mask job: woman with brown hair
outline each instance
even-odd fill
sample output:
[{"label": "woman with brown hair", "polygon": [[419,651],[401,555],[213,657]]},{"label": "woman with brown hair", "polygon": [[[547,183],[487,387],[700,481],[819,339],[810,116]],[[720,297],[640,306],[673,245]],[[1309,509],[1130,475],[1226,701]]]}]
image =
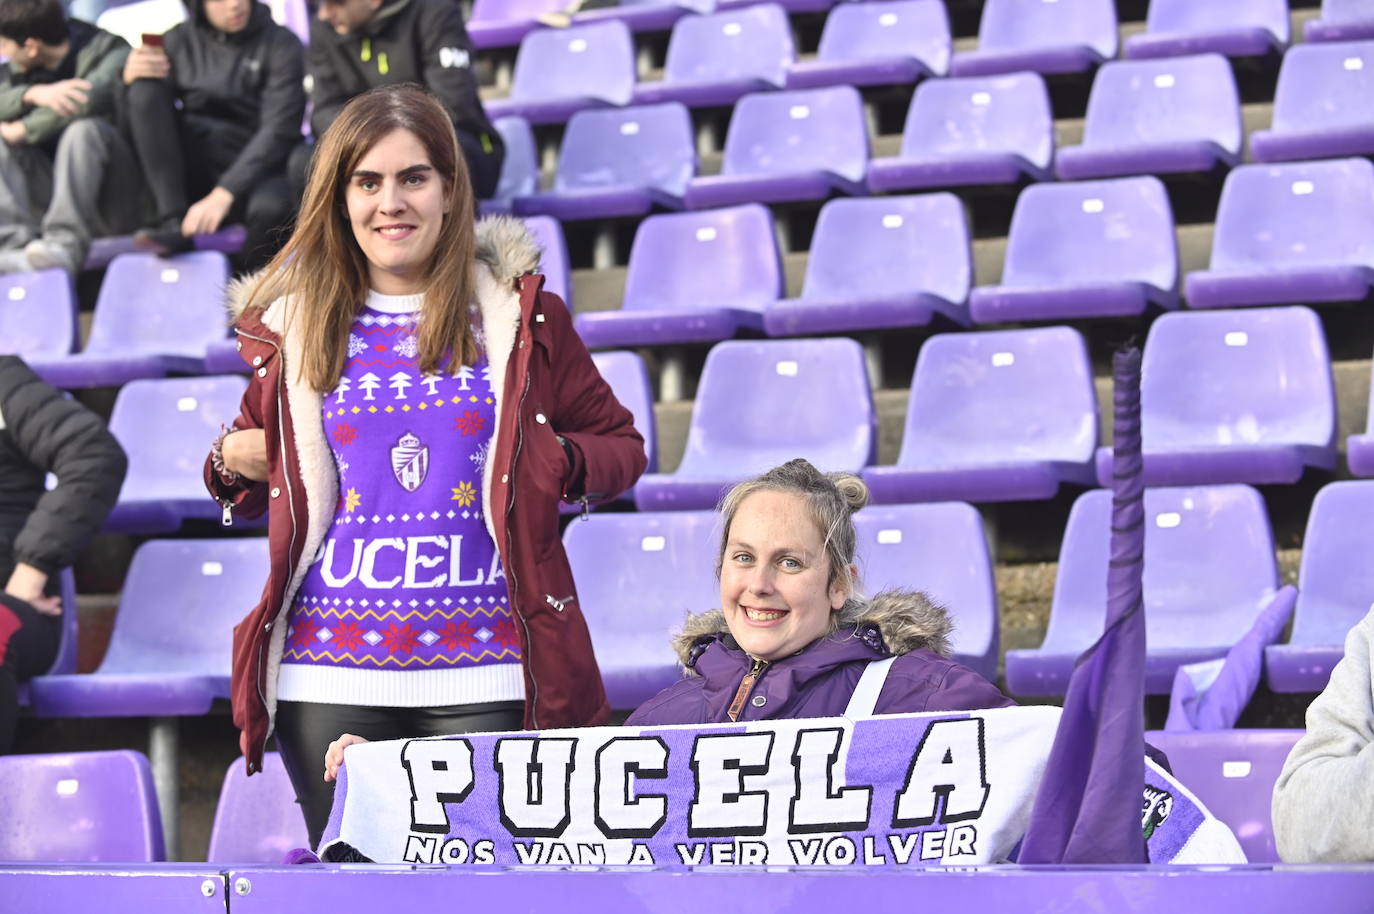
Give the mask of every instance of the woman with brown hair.
[{"label": "woman with brown hair", "polygon": [[235,630],[232,701],[250,773],[257,769],[273,728],[315,844],[326,822],[333,794],[317,768],[331,740],[344,732],[383,739],[503,729],[579,726],[605,722],[608,707],[559,534],[558,500],[589,502],[610,498],[632,485],[645,466],[642,438],[589,359],[562,301],[541,289],[537,247],[517,220],[486,220],[474,227],[472,191],[450,120],[441,105],[422,89],[407,85],[376,89],[352,100],[320,142],[295,232],[266,270],[237,289],[239,348],[254,372],[239,415],[207,458],[206,483],[225,509],[225,522],[267,511],[272,564],[262,600]]}]

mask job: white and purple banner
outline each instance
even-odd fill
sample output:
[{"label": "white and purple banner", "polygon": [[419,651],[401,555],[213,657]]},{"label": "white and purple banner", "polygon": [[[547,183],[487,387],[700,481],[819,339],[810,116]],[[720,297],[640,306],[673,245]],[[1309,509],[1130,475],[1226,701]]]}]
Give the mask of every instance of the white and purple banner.
[{"label": "white and purple banner", "polygon": [[[632,728],[609,727],[390,741],[350,746],[321,850],[342,840],[373,861],[388,863],[534,865],[978,865],[1012,860],[1027,824],[1060,716],[1058,707],[1024,707],[971,712],[769,721],[744,724]],[[1147,761],[1141,816],[1152,862],[1222,863],[1245,860],[1232,834],[1177,783]]]}]

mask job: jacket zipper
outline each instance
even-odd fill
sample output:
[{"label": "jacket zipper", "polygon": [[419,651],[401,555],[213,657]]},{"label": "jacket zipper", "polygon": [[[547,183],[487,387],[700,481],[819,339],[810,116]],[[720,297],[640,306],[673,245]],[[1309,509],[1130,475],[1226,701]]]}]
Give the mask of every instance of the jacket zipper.
[{"label": "jacket zipper", "polygon": [[[518,581],[513,567],[506,567],[513,613],[519,620],[524,633],[524,661],[528,679],[535,693],[527,697],[531,729],[539,729],[537,718],[537,682],[534,676],[533,660],[530,655],[531,643],[527,620],[517,607]],[[531,382],[527,359],[524,374],[524,386],[515,412],[516,443],[510,464],[511,469],[507,487],[508,496],[507,509],[507,555],[513,554],[513,545],[510,520],[514,505],[516,489],[514,476],[523,441],[523,425],[521,417]],[[521,339],[517,348],[524,348],[525,340]]]},{"label": "jacket zipper", "polygon": [[743,710],[745,702],[748,698],[755,684],[761,677],[768,664],[767,661],[755,659],[749,673],[743,677],[727,712],[731,722],[737,722]]},{"label": "jacket zipper", "polygon": [[[288,589],[294,576],[295,568],[289,560],[294,551],[297,529],[294,511],[294,491],[291,484],[286,451],[286,438],[283,419],[284,407],[281,382],[276,385],[275,395],[277,399],[279,447],[291,521],[291,535],[288,545],[288,567],[284,586]],[[272,730],[271,723],[273,715],[268,708],[263,685],[263,651],[270,649],[270,638],[276,618],[265,622],[263,631],[268,640],[257,653],[254,679],[258,695],[264,709],[269,715],[269,725],[263,738],[262,749],[264,755]],[[277,353],[279,371],[283,369],[281,348],[278,343],[238,330],[240,335],[271,345]],[[282,594],[283,608],[285,608],[285,588]],[[230,512],[226,505],[226,516]]]}]

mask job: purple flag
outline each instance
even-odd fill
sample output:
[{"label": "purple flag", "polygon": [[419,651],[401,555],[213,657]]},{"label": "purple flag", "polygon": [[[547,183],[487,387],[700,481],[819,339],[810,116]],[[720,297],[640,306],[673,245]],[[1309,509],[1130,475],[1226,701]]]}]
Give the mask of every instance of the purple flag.
[{"label": "purple flag", "polygon": [[1179,667],[1174,680],[1168,717],[1164,729],[1170,731],[1221,730],[1233,728],[1257,687],[1263,665],[1264,647],[1277,641],[1293,612],[1298,590],[1289,584],[1271,596],[1247,633],[1241,637],[1224,658]]},{"label": "purple flag", "polygon": [[1140,351],[1133,347],[1114,356],[1114,412],[1113,503],[1105,630],[1101,637],[1077,659],[1067,691],[1062,716],[1018,860],[1024,864],[1130,864],[1147,862],[1141,818],[1142,791],[1145,778],[1143,720],[1145,629],[1142,589],[1143,555],[1145,534],[1140,426]]}]

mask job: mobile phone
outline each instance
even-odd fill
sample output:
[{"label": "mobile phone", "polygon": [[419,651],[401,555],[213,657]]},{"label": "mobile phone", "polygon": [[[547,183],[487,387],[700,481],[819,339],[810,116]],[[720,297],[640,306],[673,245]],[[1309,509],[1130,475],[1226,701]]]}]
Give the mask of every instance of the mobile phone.
[{"label": "mobile phone", "polygon": [[147,47],[159,48],[163,47],[163,35],[159,33],[150,33],[144,32],[141,37],[141,42],[142,46]]}]

